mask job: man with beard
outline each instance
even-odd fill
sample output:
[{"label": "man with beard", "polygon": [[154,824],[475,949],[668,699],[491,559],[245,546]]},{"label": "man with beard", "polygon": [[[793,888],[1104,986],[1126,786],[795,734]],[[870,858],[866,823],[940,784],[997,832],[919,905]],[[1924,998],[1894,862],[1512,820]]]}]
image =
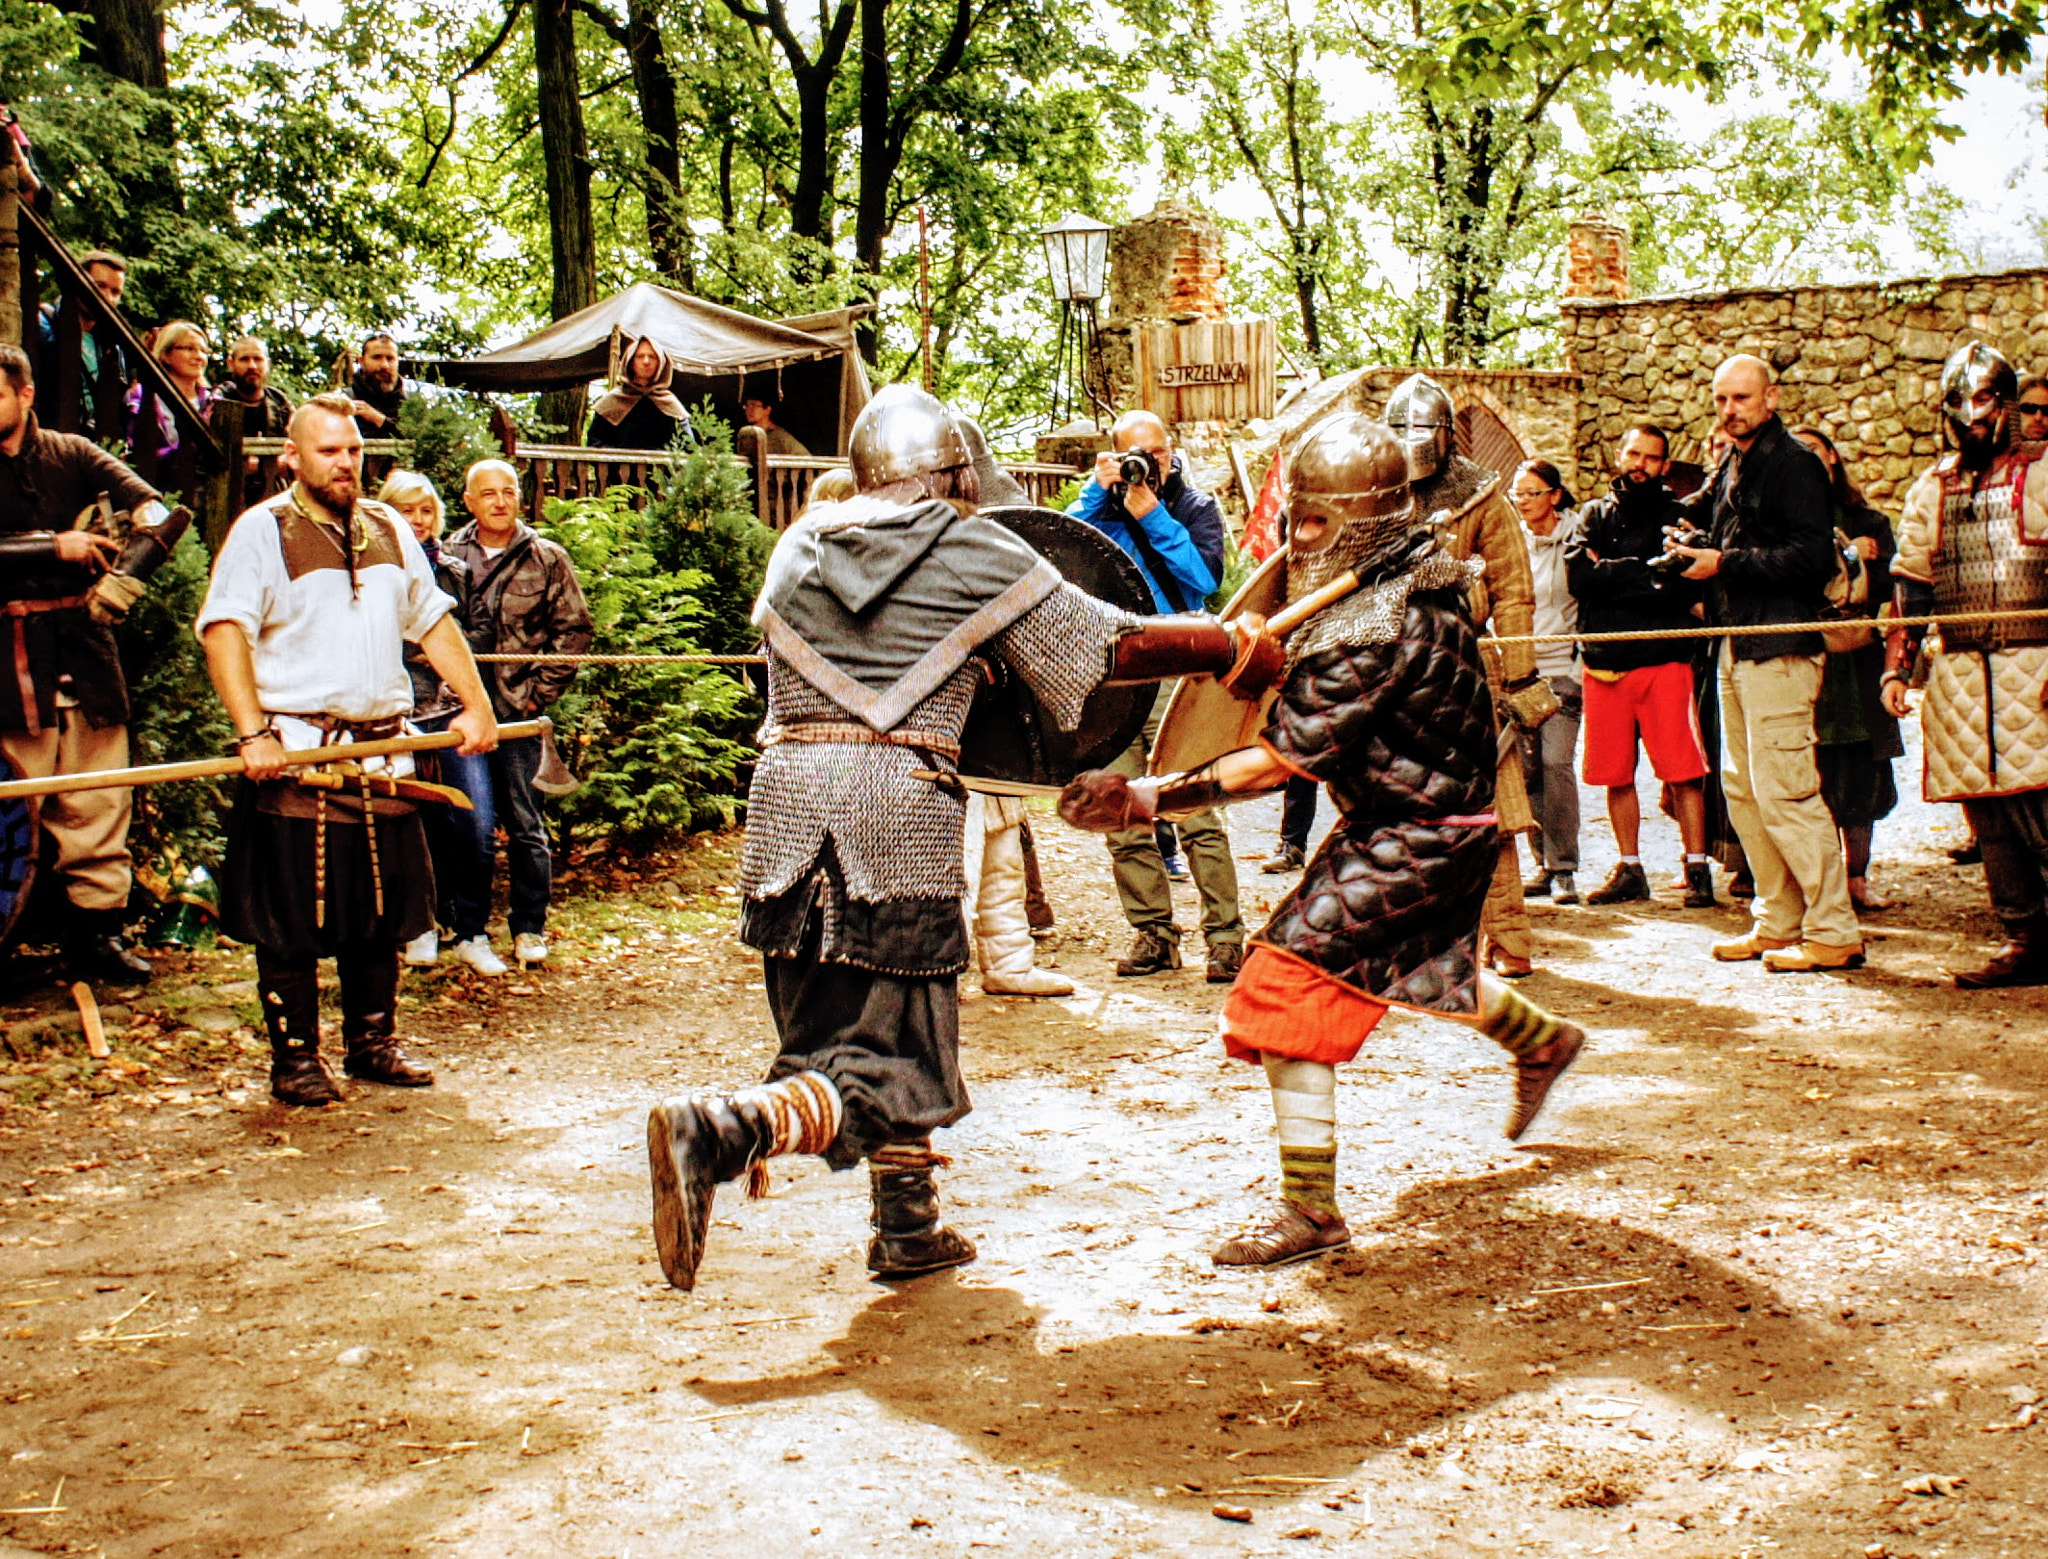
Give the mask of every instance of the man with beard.
[{"label": "man with beard", "polygon": [[[36,390],[26,352],[0,345],[0,594],[11,675],[0,679],[0,748],[19,777],[40,778],[127,767],[129,697],[112,626],[124,616],[178,537],[156,494],[128,467],[85,437],[42,429],[34,413]],[[40,808],[41,827],[55,846],[55,874],[63,881],[68,910],[61,937],[72,976],[132,986],[151,977],[151,965],[123,942],[133,878],[128,842],[133,790],[108,787],[49,797]],[[81,513],[103,503],[127,512],[135,525],[126,548],[107,534],[77,527]]]},{"label": "man with beard", "polygon": [[1682,577],[1705,582],[1709,622],[1734,629],[1718,651],[1726,803],[1755,881],[1751,933],[1713,946],[1713,957],[1725,961],[1760,959],[1773,972],[1801,972],[1858,967],[1865,957],[1835,823],[1821,795],[1814,714],[1824,669],[1824,641],[1818,631],[1786,631],[1776,625],[1816,621],[1826,610],[1825,588],[1837,567],[1829,477],[1823,463],[1785,429],[1777,413],[1779,392],[1767,362],[1745,353],[1724,361],[1712,379],[1717,421],[1734,448],[1717,470],[1707,501],[1711,518],[1704,546],[1674,541],[1669,554],[1690,560]]},{"label": "man with beard", "polygon": [[[1447,390],[1427,375],[1415,374],[1397,386],[1388,401],[1386,421],[1406,448],[1413,494],[1421,517],[1442,529],[1450,555],[1460,562],[1477,557],[1485,566],[1470,581],[1474,621],[1501,637],[1523,637],[1534,633],[1535,588],[1522,528],[1495,475],[1454,451],[1455,407]],[[1493,875],[1482,920],[1486,966],[1509,979],[1531,974],[1533,943],[1513,836],[1536,828],[1521,767],[1518,741],[1504,740],[1499,745],[1495,805],[1500,835],[1500,857]],[[1534,646],[1523,642],[1487,649],[1485,659],[1493,703],[1521,732],[1534,732],[1560,707],[1558,697],[1539,675]]]},{"label": "man with beard", "polygon": [[442,793],[411,780],[410,760],[376,760],[383,784],[359,773],[286,772],[284,751],[397,735],[413,696],[402,647],[415,642],[463,707],[450,723],[465,754],[487,753],[497,742],[497,725],[470,650],[411,528],[392,509],[359,496],[362,442],[351,397],[329,392],[299,407],[289,426],[298,479],[288,491],[243,513],[222,545],[196,626],[246,768],[230,814],[221,899],[221,930],[255,947],[259,997],[272,1049],[271,1094],[287,1106],[320,1106],[342,1098],[320,1055],[318,960],[333,956],[339,977],[346,1073],[360,1080],[401,1087],[429,1086],[433,1074],[409,1060],[394,1034],[400,947],[434,924],[432,874],[416,801]]},{"label": "man with beard", "polygon": [[1013,533],[975,513],[981,483],[958,422],[936,398],[903,384],[879,392],[855,421],[849,453],[859,495],[812,509],[779,538],[753,617],[767,644],[768,696],[741,870],[741,938],[764,955],[767,995],[782,1047],[765,1084],[657,1105],[647,1125],[656,1245],[667,1280],[684,1291],[695,1285],[717,1184],[745,1175],[764,1193],[768,1157],[815,1152],[838,1170],[869,1162],[873,1231],[866,1265],[881,1281],[905,1278],[974,1260],[973,1242],[940,1222],[931,1132],[959,1121],[971,1107],[958,1067],[958,976],[968,963],[962,856],[964,797],[953,771],[967,712],[992,660],[1004,663],[1062,729],[1077,729],[1088,693],[1108,679],[1141,682],[1206,671],[1246,697],[1258,697],[1278,670],[1281,651],[1259,623],[1131,616],[1082,593]]},{"label": "man with beard", "polygon": [[[1927,800],[1961,801],[1981,846],[1987,889],[2009,940],[1981,966],[1953,972],[1956,985],[1972,989],[2048,984],[2048,464],[2041,444],[2017,436],[2015,370],[1995,349],[1974,341],[1950,356],[1941,380],[1941,416],[1954,445],[1908,492],[1898,530],[1898,550],[1891,566],[1901,616],[2043,608],[2042,617],[1944,625],[1930,659],[1922,710]],[[1900,718],[1908,712],[1907,677],[1926,630],[1901,628],[1890,633],[1882,696],[1887,710]]]},{"label": "man with beard", "polygon": [[358,367],[348,392],[354,401],[356,421],[365,438],[393,439],[397,437],[400,411],[407,396],[399,365],[398,349],[394,338],[387,333],[369,335],[363,342]]},{"label": "man with beard", "polygon": [[1287,591],[1291,603],[1354,571],[1362,584],[1291,632],[1281,692],[1259,742],[1189,772],[1140,780],[1101,770],[1077,777],[1059,801],[1066,820],[1098,831],[1273,791],[1295,773],[1326,783],[1341,818],[1254,943],[1223,1010],[1222,1031],[1230,1055],[1263,1063],[1271,1088],[1283,1171],[1282,1206],[1262,1228],[1225,1243],[1212,1257],[1217,1265],[1275,1267],[1342,1248],[1351,1238],[1336,1199],[1335,1066],[1353,1058],[1391,1005],[1435,1013],[1472,1024],[1515,1056],[1518,1088],[1506,1134],[1521,1137],[1583,1045],[1585,1033],[1528,1002],[1478,964],[1479,920],[1501,850],[1493,803],[1499,736],[1467,589],[1479,565],[1455,558],[1412,499],[1402,440],[1364,415],[1338,413],[1313,426],[1290,456]]},{"label": "man with beard", "polygon": [[[1639,742],[1659,780],[1669,786],[1684,848],[1685,908],[1715,906],[1711,863],[1705,851],[1704,777],[1709,769],[1695,706],[1691,640],[1645,640],[1584,644],[1584,782],[1606,788],[1608,813],[1620,857],[1607,882],[1587,896],[1594,906],[1649,900],[1652,894],[1640,857],[1640,805],[1635,785]],[[1586,633],[1635,633],[1695,626],[1701,587],[1654,563],[1665,551],[1665,531],[1680,522],[1680,506],[1661,481],[1669,463],[1667,435],[1656,425],[1638,424],[1627,431],[1616,455],[1616,475],[1609,494],[1582,505],[1578,534],[1565,553],[1569,586],[1579,605],[1579,628]]]},{"label": "man with beard", "polygon": [[[231,343],[227,358],[227,378],[213,390],[208,420],[217,422],[221,405],[231,403],[241,407],[241,431],[244,438],[268,438],[284,436],[294,407],[282,391],[269,383],[271,365],[265,342],[253,336],[244,336]],[[241,490],[241,507],[247,508],[267,496],[260,457],[244,457]]]}]

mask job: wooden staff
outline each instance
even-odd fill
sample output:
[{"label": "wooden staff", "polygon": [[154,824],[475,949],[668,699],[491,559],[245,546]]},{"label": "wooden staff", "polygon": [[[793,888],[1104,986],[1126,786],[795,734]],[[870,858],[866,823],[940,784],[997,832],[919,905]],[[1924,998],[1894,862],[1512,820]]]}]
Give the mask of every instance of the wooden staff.
[{"label": "wooden staff", "polygon": [[[0,800],[46,796],[93,789],[138,787],[180,780],[220,777],[244,773],[246,765],[241,756],[185,761],[0,783]],[[336,744],[325,747],[286,752],[284,760],[286,767],[317,766],[335,762],[457,747],[463,739],[460,733],[451,731]],[[551,735],[552,721],[541,719],[498,726],[499,740]]]},{"label": "wooden staff", "polygon": [[1361,582],[1356,571],[1348,571],[1310,595],[1274,614],[1267,621],[1267,630],[1276,637],[1284,637],[1308,618],[1356,590]]}]

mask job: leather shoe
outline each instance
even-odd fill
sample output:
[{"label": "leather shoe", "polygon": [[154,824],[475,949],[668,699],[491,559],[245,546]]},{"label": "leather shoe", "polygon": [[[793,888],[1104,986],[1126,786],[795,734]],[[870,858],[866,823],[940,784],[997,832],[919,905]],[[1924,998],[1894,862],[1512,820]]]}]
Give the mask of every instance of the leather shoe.
[{"label": "leather shoe", "polygon": [[1487,967],[1502,978],[1511,980],[1525,978],[1533,973],[1533,962],[1525,956],[1512,954],[1496,946],[1489,946],[1485,960]]},{"label": "leather shoe", "polygon": [[1685,887],[1683,905],[1686,909],[1714,908],[1718,903],[1715,894],[1711,863],[1704,861],[1690,861],[1684,865]]},{"label": "leather shoe", "polygon": [[315,1046],[309,1044],[290,1046],[274,1051],[271,1072],[271,1094],[278,1103],[295,1107],[318,1107],[342,1102],[342,1096]]},{"label": "leather shoe", "polygon": [[431,1070],[414,1062],[394,1038],[384,1037],[349,1045],[344,1058],[344,1070],[348,1076],[363,1081],[398,1087],[427,1087],[433,1084],[434,1076]]},{"label": "leather shoe", "polygon": [[1767,953],[1797,947],[1799,943],[1797,938],[1775,938],[1754,930],[1742,937],[1713,944],[1711,951],[1712,957],[1718,961],[1746,961],[1761,958]]},{"label": "leather shoe", "polygon": [[1209,983],[1231,983],[1236,979],[1242,968],[1244,957],[1244,944],[1235,942],[1213,942],[1208,945],[1205,979]]},{"label": "leather shoe", "polygon": [[1845,945],[1827,944],[1808,939],[1795,947],[1765,951],[1762,961],[1765,967],[1774,972],[1808,972],[1860,968],[1866,959],[1862,942]]},{"label": "leather shoe", "polygon": [[1153,931],[1140,931],[1135,936],[1129,956],[1117,962],[1114,972],[1120,977],[1144,976],[1178,969],[1183,965],[1178,940]]},{"label": "leather shoe", "polygon": [[1522,891],[1525,898],[1546,898],[1552,895],[1552,873],[1539,867],[1523,880]]},{"label": "leather shoe", "polygon": [[1646,874],[1640,863],[1617,862],[1606,882],[1585,897],[1589,905],[1601,906],[1631,902],[1648,901],[1652,897]]},{"label": "leather shoe", "polygon": [[1291,845],[1284,845],[1261,865],[1262,873],[1275,875],[1297,873],[1305,867],[1305,856],[1302,850]]},{"label": "leather shoe", "polygon": [[1277,1214],[1261,1227],[1223,1243],[1212,1256],[1213,1265],[1275,1268],[1318,1257],[1351,1245],[1351,1234],[1342,1215],[1283,1201]]},{"label": "leather shoe", "polygon": [[1573,906],[1581,904],[1582,900],[1575,883],[1575,872],[1563,871],[1552,874],[1552,897],[1555,904],[1561,906]]},{"label": "leather shoe", "polygon": [[1987,962],[1973,969],[1951,971],[1955,986],[1964,989],[1989,989],[2041,985],[2048,984],[2048,939],[2021,930],[1993,954]]}]

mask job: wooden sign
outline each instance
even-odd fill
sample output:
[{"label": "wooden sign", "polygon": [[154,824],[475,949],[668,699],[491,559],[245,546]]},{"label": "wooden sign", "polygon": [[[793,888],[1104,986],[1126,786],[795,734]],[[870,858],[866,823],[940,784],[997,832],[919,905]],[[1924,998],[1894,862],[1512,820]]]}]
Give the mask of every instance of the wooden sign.
[{"label": "wooden sign", "polygon": [[1275,326],[1268,320],[1220,321],[1198,320],[1181,323],[1140,326],[1134,333],[1134,375],[1140,405],[1161,415],[1170,426],[1189,421],[1235,422],[1272,415],[1277,399]]}]

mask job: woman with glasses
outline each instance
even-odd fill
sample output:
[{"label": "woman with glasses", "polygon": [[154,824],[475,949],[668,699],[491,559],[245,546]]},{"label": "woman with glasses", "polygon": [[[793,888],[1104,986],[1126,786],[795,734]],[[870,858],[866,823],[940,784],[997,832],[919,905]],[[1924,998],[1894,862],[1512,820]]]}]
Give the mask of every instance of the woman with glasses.
[{"label": "woman with glasses", "polygon": [[[204,418],[213,396],[206,383],[211,341],[201,328],[187,320],[173,320],[160,328],[150,346],[151,354],[187,402]],[[139,382],[128,392],[127,407],[129,415],[127,435],[131,455],[153,450],[158,466],[172,458],[179,446],[178,426],[172,408],[156,396],[155,392]]]},{"label": "woman with glasses", "polygon": [[[1521,761],[1538,830],[1530,840],[1535,869],[1524,883],[1525,897],[1551,897],[1556,904],[1573,905],[1581,901],[1574,881],[1579,862],[1580,812],[1576,760],[1582,703],[1582,688],[1577,647],[1571,643],[1549,643],[1536,646],[1537,670],[1560,700],[1560,708],[1534,731],[1520,732]],[[1534,586],[1534,632],[1540,635],[1569,634],[1577,630],[1577,604],[1568,587],[1564,558],[1577,527],[1568,511],[1570,500],[1557,467],[1546,460],[1528,460],[1517,470],[1508,494],[1522,521]]]}]

